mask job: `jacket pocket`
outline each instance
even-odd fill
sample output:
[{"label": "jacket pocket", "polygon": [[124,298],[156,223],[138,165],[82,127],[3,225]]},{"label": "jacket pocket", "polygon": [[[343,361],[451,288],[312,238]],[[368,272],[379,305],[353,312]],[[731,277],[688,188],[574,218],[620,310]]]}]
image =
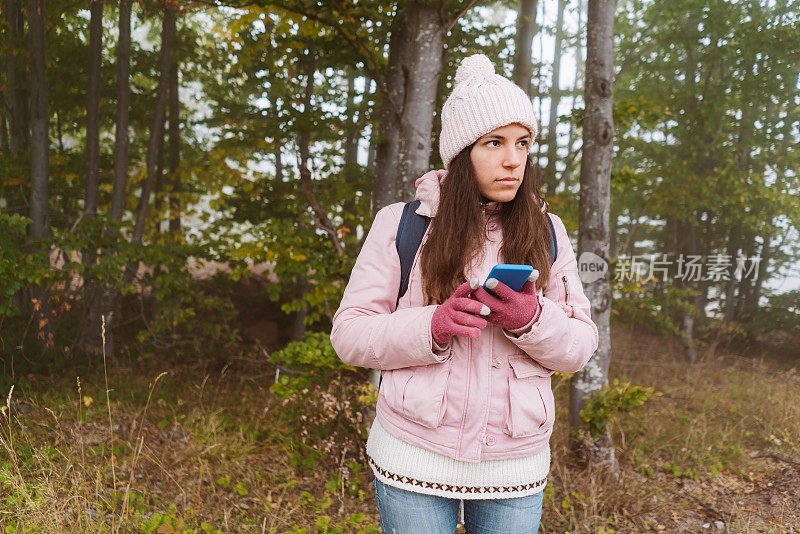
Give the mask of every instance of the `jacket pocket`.
[{"label": "jacket pocket", "polygon": [[407,419],[429,428],[435,428],[440,425],[445,411],[447,389],[452,363],[452,357],[444,362],[422,366],[418,366],[396,369],[391,371],[388,377],[384,374],[384,382],[386,386],[381,392],[390,408]]},{"label": "jacket pocket", "polygon": [[554,372],[545,368],[527,356],[509,358],[510,369],[508,386],[509,395],[507,416],[504,431],[512,437],[525,437],[543,433],[554,423],[554,402],[552,392],[550,388],[550,377]]}]

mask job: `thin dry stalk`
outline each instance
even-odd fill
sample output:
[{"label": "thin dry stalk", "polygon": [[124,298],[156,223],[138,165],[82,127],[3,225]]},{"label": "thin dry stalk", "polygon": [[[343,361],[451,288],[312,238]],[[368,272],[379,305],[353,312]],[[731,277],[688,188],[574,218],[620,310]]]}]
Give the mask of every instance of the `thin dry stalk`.
[{"label": "thin dry stalk", "polygon": [[133,481],[135,471],[141,452],[144,440],[142,433],[144,423],[154,389],[159,380],[168,373],[166,371],[159,374],[150,386],[147,400],[141,417],[136,440],[137,444],[132,463],[129,480],[126,489],[123,501],[123,509],[121,515],[123,524],[127,519],[129,494]]},{"label": "thin dry stalk", "polygon": [[339,513],[342,514],[344,513],[344,504],[345,482],[345,478],[344,462],[346,458],[346,453],[347,449],[343,448],[341,457],[338,468],[341,483],[337,489],[338,496],[340,503]]},{"label": "thin dry stalk", "polygon": [[[6,419],[8,430],[8,442],[4,439],[2,439],[2,444],[9,454],[16,474],[21,480],[21,473],[18,466],[18,460],[13,445],[13,434],[10,402],[14,387],[13,383],[7,396],[6,405],[2,407],[2,414]],[[17,501],[18,514],[21,512],[21,502]]]},{"label": "thin dry stalk", "polygon": [[[13,434],[13,426],[11,404],[11,400],[14,386],[13,383],[6,398],[6,405],[2,407],[2,414],[5,416],[8,429],[8,442],[4,437],[0,437],[0,442],[9,454],[14,472],[17,479],[14,489],[22,494],[24,498],[24,502],[29,503],[31,499],[30,493],[24,482],[24,478],[20,469],[19,458],[14,447]],[[22,516],[22,509],[23,499],[16,499],[18,517]]]},{"label": "thin dry stalk", "polygon": [[[84,436],[82,416],[82,412],[83,398],[80,377],[76,377],[79,396],[78,401],[78,413],[79,435],[79,441],[80,445],[82,462],[81,465],[82,477],[85,482],[85,470],[86,466],[86,462],[84,448]],[[83,506],[84,514],[84,519],[88,525],[89,522],[88,513],[85,506]],[[84,499],[88,505],[89,500],[85,495]],[[58,419],[53,412],[54,417],[58,423]],[[83,487],[82,483],[79,487]]]},{"label": "thin dry stalk", "polygon": [[102,316],[102,329],[101,333],[102,337],[102,343],[103,365],[107,403],[109,431],[110,452],[112,472],[112,482],[113,486],[112,495],[112,532],[117,532],[115,516],[116,516],[116,484],[115,461],[112,420],[110,402],[110,391],[108,385],[106,355],[106,331],[105,316]]},{"label": "thin dry stalk", "polygon": [[86,465],[84,449],[83,420],[82,422],[82,409],[83,399],[81,386],[80,377],[76,377],[78,391],[79,395],[78,402],[78,411],[79,435],[80,449],[81,451],[82,465]]},{"label": "thin dry stalk", "polygon": [[16,465],[16,456],[13,445],[13,434],[11,412],[11,404],[10,404],[13,391],[15,385],[12,384],[7,396],[6,405],[3,409],[3,414],[7,418],[8,428],[8,434],[9,452],[12,456],[12,461],[13,459]]},{"label": "thin dry stalk", "polygon": [[174,483],[181,493],[181,495],[185,498],[186,493],[185,489],[175,477],[159,460],[156,454],[147,455],[146,453],[142,453],[146,458],[160,469],[162,473]]},{"label": "thin dry stalk", "polygon": [[129,511],[128,506],[130,491],[133,482],[135,469],[139,459],[144,441],[143,437],[138,438],[134,448],[134,452],[129,480],[127,484],[123,501],[123,508],[121,514],[121,522],[120,526],[127,523],[127,515]]}]

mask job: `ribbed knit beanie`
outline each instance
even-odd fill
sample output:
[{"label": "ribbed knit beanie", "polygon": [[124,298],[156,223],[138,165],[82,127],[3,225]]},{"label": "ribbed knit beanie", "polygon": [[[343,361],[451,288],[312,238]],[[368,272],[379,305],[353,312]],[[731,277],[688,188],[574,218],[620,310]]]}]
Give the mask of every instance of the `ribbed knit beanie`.
[{"label": "ribbed knit beanie", "polygon": [[497,128],[514,123],[519,123],[528,128],[534,139],[537,133],[537,127],[533,112],[533,106],[527,94],[518,86],[511,81],[495,73],[494,68],[488,57],[482,54],[477,54],[465,58],[457,69],[453,91],[447,99],[441,111],[442,127],[439,142],[440,154],[446,169],[458,153],[481,137]]}]

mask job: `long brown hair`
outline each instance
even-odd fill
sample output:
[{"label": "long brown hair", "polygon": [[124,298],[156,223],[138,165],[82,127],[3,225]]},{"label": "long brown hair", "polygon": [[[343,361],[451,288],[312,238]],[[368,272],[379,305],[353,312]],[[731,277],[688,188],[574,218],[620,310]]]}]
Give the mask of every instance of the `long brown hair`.
[{"label": "long brown hair", "polygon": [[[481,253],[487,234],[484,215],[481,205],[481,195],[470,156],[472,145],[462,150],[451,162],[447,175],[441,182],[439,203],[436,216],[432,218],[428,237],[420,252],[420,265],[423,283],[423,292],[427,304],[444,302],[465,279],[464,272],[467,265]],[[550,233],[546,215],[541,208],[544,204],[535,168],[529,155],[522,182],[513,200],[501,204],[501,209],[498,215],[503,234],[500,256],[500,262],[532,265],[540,273],[536,289],[545,288],[551,268],[549,251]],[[506,232],[510,227],[513,231]]]}]

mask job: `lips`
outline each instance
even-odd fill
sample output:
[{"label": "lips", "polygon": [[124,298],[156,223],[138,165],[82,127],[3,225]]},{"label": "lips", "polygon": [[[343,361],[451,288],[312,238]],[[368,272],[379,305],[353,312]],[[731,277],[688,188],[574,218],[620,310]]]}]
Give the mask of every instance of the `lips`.
[{"label": "lips", "polygon": [[513,183],[515,183],[517,180],[513,178],[504,178],[506,179],[502,179],[496,180],[499,182],[508,184]]}]

